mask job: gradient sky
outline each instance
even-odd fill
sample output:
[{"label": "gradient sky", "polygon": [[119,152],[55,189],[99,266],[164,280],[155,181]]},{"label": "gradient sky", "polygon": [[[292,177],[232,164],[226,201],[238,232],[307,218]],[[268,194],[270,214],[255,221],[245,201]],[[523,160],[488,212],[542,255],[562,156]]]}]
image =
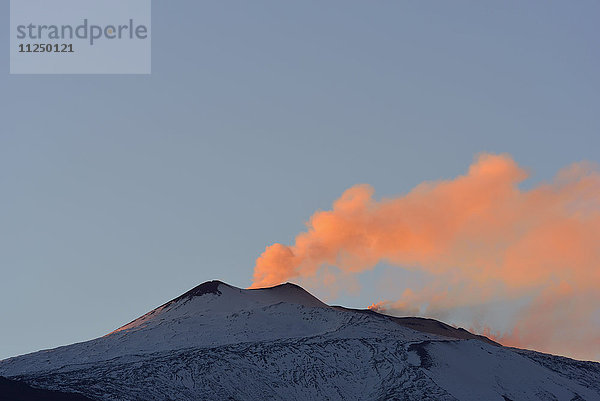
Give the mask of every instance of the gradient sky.
[{"label": "gradient sky", "polygon": [[[202,2],[201,1],[153,2],[153,63],[151,76],[9,76],[8,28],[1,30],[0,81],[0,358],[101,336],[204,281],[217,278],[239,287],[249,287],[256,258],[273,242],[290,243],[316,209],[327,209],[346,189],[359,182],[373,185],[378,197],[405,193],[422,181],[454,177],[465,172],[478,152],[508,153],[533,173],[526,186],[550,178],[562,167],[579,160],[600,161],[600,55],[598,46],[600,6],[599,2],[472,2],[254,1]],[[326,296],[329,302],[361,307],[402,290],[402,274],[384,295],[379,284],[387,267],[363,274],[359,290]],[[1,2],[4,25],[8,27],[9,1]]]}]

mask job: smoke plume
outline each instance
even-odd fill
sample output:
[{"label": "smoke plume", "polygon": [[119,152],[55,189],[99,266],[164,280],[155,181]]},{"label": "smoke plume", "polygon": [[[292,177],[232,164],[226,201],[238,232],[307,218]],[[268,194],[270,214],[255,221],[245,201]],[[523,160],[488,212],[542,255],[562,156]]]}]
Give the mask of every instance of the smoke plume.
[{"label": "smoke plume", "polygon": [[[480,154],[470,167],[467,174],[451,180],[421,183],[407,194],[395,198],[375,200],[373,188],[367,185],[357,185],[345,191],[329,211],[317,211],[307,224],[307,231],[298,234],[292,246],[273,244],[256,260],[253,287],[271,286],[292,279],[309,279],[321,276],[324,269],[333,268],[345,275],[354,275],[374,268],[378,263],[424,271],[433,278],[426,288],[418,291],[409,289],[398,295],[398,299],[372,306],[395,314],[418,314],[437,318],[456,308],[519,300],[523,303],[507,331],[493,335],[503,343],[588,359],[600,357],[600,173],[596,165],[577,163],[561,170],[552,181],[527,190],[518,187],[529,175],[508,155]],[[491,335],[495,327],[474,328]]]}]

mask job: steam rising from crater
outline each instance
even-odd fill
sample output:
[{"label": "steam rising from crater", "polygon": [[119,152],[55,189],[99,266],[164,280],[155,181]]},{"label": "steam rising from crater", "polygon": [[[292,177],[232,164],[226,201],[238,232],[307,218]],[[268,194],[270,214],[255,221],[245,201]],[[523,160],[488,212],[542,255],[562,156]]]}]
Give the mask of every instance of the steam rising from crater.
[{"label": "steam rising from crater", "polygon": [[[376,306],[390,312],[411,314],[418,311],[427,316],[434,316],[441,310],[500,301],[528,300],[511,323],[511,330],[496,335],[496,339],[507,344],[584,358],[600,358],[600,290],[600,172],[596,166],[585,163],[574,164],[561,170],[552,181],[523,191],[519,187],[529,174],[508,155],[480,154],[470,167],[467,174],[447,181],[424,182],[405,195],[387,199],[375,200],[373,188],[368,185],[357,185],[345,191],[329,211],[316,211],[307,224],[307,231],[298,234],[293,245],[272,244],[256,261],[252,288],[268,286],[295,279],[314,279],[328,267],[336,267],[341,274],[353,275],[372,269],[380,262],[404,269],[419,269],[429,274],[433,280],[421,291],[406,290],[396,299]],[[488,334],[495,331],[493,327],[484,329]]]}]

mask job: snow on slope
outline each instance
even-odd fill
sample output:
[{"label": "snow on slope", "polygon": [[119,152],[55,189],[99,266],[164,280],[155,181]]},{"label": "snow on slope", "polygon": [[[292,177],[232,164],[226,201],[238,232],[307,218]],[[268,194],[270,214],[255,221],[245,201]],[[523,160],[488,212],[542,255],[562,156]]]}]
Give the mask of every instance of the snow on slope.
[{"label": "snow on slope", "polygon": [[[298,286],[286,284],[268,289],[245,290],[214,281],[205,283],[107,335],[95,340],[0,361],[0,375],[24,381],[34,386],[65,391],[78,391],[96,400],[253,400],[257,399],[290,400],[324,399],[337,400],[600,400],[600,365],[496,346],[476,339],[451,339],[437,334],[416,331],[399,321],[376,313],[329,307]],[[430,330],[437,325],[430,322],[417,322]]]},{"label": "snow on slope", "polygon": [[[471,401],[501,399],[497,395],[502,395],[504,400],[576,400],[580,399],[591,400],[600,399],[600,392],[568,377],[552,371],[528,358],[506,348],[492,347],[461,341],[451,342],[430,342],[426,348],[427,352],[431,359],[431,366],[428,371],[428,377],[460,400]],[[600,368],[597,377],[600,381]]]}]

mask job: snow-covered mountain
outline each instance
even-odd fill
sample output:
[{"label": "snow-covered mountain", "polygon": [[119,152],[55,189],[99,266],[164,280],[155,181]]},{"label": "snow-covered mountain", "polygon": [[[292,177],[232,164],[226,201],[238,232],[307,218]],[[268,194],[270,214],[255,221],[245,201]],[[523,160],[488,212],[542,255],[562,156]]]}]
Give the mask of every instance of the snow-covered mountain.
[{"label": "snow-covered mountain", "polygon": [[250,290],[238,288],[212,280],[197,287],[124,326],[98,339],[21,356],[0,361],[0,376],[24,382],[34,387],[82,394],[94,400],[451,400],[600,400],[600,363],[573,360],[529,351],[503,347],[486,338],[429,319],[389,317],[370,311],[328,306],[298,286],[287,284],[265,289]]}]

